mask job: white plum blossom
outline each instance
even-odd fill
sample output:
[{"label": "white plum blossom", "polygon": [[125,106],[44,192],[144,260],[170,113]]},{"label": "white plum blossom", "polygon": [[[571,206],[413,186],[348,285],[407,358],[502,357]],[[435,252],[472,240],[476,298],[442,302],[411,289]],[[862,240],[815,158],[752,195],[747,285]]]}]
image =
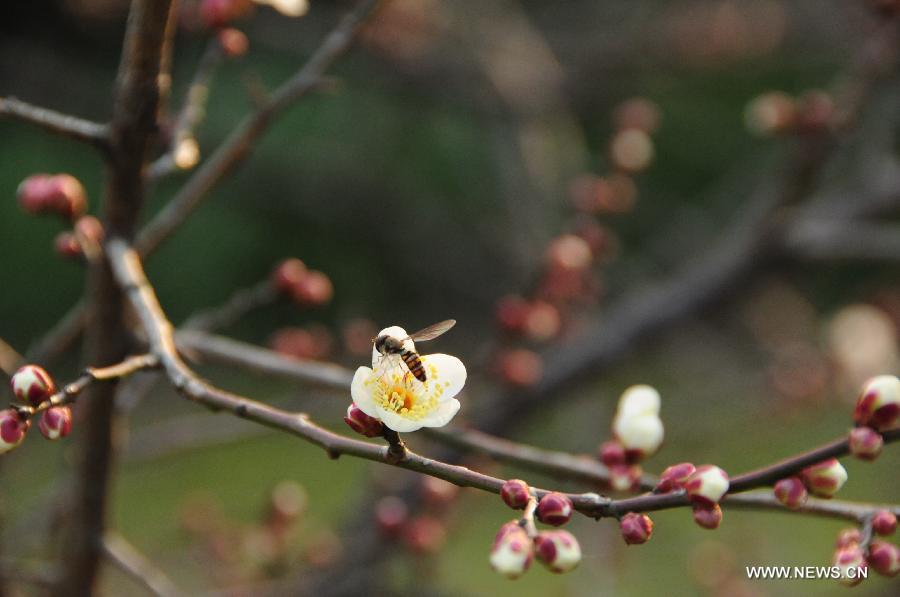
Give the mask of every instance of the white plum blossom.
[{"label": "white plum blossom", "polygon": [[[458,358],[444,354],[420,355],[426,377],[425,383],[415,378],[397,354],[383,355],[373,348],[372,368],[360,366],[355,373],[351,386],[351,393],[354,404],[367,415],[379,419],[389,428],[398,432],[412,432],[424,427],[441,427],[450,422],[460,408],[460,402],[454,398],[464,386],[467,374],[465,367]],[[379,336],[386,334],[401,338],[409,338],[404,328],[393,326],[379,332]],[[412,340],[407,339],[402,346],[409,350],[416,350]]]},{"label": "white plum blossom", "polygon": [[625,448],[630,451],[636,451],[645,457],[655,453],[663,441],[664,435],[663,423],[659,417],[660,405],[660,394],[653,388],[646,385],[637,385],[629,388],[623,393],[619,401],[616,415],[613,421],[613,431],[615,435]]},{"label": "white plum blossom", "polygon": [[294,17],[299,17],[305,15],[309,9],[309,4],[308,0],[253,0],[258,4],[270,6],[285,16]]}]

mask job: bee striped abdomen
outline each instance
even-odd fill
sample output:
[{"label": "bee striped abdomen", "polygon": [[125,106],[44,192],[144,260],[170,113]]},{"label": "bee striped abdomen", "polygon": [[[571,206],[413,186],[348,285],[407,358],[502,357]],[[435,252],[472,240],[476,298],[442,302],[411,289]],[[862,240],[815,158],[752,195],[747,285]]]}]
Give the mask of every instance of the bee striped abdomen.
[{"label": "bee striped abdomen", "polygon": [[421,382],[425,382],[427,380],[423,364],[418,354],[415,351],[405,350],[400,354],[401,358],[408,368],[411,373]]}]

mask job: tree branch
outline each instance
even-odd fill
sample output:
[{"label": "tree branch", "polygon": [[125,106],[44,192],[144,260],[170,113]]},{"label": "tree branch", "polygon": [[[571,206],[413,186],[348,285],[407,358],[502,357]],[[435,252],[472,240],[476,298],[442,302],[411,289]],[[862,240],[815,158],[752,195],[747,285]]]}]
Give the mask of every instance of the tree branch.
[{"label": "tree branch", "polygon": [[173,597],[181,594],[167,575],[123,537],[119,533],[111,532],[106,533],[103,540],[103,550],[107,558],[117,567],[155,596],[160,597]]},{"label": "tree branch", "polygon": [[69,115],[32,105],[12,97],[0,98],[0,117],[12,118],[35,125],[53,134],[84,142],[104,151],[109,150],[108,141],[109,129],[107,125],[93,122]]}]

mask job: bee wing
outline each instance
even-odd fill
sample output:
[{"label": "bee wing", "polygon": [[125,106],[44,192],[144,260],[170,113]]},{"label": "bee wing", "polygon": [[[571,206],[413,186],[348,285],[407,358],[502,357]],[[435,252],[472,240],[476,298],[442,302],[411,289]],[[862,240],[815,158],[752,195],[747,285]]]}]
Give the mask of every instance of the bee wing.
[{"label": "bee wing", "polygon": [[456,320],[452,319],[448,319],[434,324],[427,327],[414,333],[410,334],[409,338],[416,342],[432,340],[443,334],[453,327],[456,323]]}]

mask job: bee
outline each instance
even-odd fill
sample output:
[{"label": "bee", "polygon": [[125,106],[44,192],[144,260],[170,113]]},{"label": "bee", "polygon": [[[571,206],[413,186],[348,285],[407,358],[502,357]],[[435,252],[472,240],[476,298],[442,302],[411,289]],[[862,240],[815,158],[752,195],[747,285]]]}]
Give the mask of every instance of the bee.
[{"label": "bee", "polygon": [[416,351],[413,343],[431,340],[445,333],[456,324],[456,320],[448,319],[429,326],[403,338],[388,334],[382,334],[374,339],[374,347],[381,355],[399,355],[402,360],[409,370],[419,381],[423,382],[427,379],[423,365],[419,355]]}]

